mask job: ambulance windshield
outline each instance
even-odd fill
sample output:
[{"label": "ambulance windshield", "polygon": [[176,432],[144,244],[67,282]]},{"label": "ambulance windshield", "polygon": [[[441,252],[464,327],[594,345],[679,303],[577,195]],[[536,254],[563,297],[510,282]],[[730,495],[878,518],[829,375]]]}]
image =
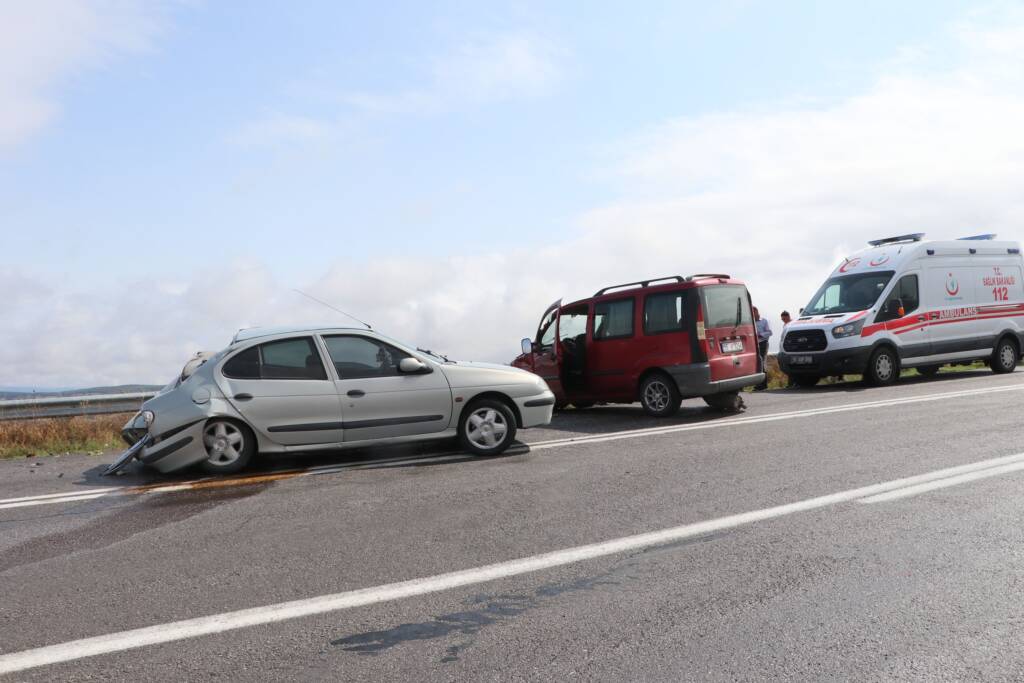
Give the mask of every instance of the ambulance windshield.
[{"label": "ambulance windshield", "polygon": [[870,308],[875,304],[893,276],[894,271],[884,271],[840,276],[829,279],[812,298],[810,304],[802,311],[805,316],[837,314],[861,311]]}]

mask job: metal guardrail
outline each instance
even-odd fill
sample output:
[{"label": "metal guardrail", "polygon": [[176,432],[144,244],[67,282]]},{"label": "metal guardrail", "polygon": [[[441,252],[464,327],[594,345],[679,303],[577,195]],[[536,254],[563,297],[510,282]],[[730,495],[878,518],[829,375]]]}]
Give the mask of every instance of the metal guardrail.
[{"label": "metal guardrail", "polygon": [[79,416],[80,415],[100,415],[136,411],[143,401],[154,396],[156,392],[137,392],[121,394],[70,396],[57,396],[26,399],[0,400],[0,420]]}]

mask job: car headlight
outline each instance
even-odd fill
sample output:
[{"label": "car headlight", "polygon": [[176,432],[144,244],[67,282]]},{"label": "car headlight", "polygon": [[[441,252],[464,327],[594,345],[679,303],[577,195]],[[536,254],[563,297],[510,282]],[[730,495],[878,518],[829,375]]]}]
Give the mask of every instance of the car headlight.
[{"label": "car headlight", "polygon": [[858,335],[861,333],[864,323],[864,319],[862,319],[841,325],[832,328],[832,334],[834,338],[843,338]]},{"label": "car headlight", "polygon": [[140,411],[133,420],[131,426],[134,429],[139,429],[148,430],[155,418],[154,412],[146,410],[144,411]]}]

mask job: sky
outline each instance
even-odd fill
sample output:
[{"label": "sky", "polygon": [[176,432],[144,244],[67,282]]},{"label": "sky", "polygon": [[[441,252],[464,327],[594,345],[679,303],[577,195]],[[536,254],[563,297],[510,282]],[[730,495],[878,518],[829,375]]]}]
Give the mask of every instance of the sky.
[{"label": "sky", "polygon": [[1012,240],[1024,235],[1024,2],[834,2],[506,2],[205,2],[198,0],[37,0],[0,4],[0,386],[63,387],[168,381],[197,350],[218,350],[243,326],[347,321],[294,291],[305,291],[397,338],[464,359],[509,362],[551,301],[584,297],[606,285],[664,275],[725,271],[745,280],[765,317],[802,307],[838,260],[873,238],[914,231],[943,239],[990,231]]}]

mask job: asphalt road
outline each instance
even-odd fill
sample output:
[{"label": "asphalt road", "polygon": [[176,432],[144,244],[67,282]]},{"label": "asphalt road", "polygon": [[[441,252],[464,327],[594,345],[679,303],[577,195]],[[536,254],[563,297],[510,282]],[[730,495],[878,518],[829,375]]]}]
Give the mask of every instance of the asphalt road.
[{"label": "asphalt road", "polygon": [[84,456],[0,462],[0,669],[12,680],[508,680],[1019,679],[1024,673],[1024,514],[1020,493],[1024,478],[1021,430],[1024,372],[1001,378],[982,372],[911,381],[884,390],[841,386],[750,395],[746,414],[723,417],[691,401],[675,419],[654,422],[635,407],[604,407],[558,415],[550,427],[520,432],[526,447],[498,459],[474,459],[452,454],[449,447],[313,454],[267,461],[248,479],[194,482],[187,475],[169,479],[138,470],[112,481],[97,477],[106,459]]}]

